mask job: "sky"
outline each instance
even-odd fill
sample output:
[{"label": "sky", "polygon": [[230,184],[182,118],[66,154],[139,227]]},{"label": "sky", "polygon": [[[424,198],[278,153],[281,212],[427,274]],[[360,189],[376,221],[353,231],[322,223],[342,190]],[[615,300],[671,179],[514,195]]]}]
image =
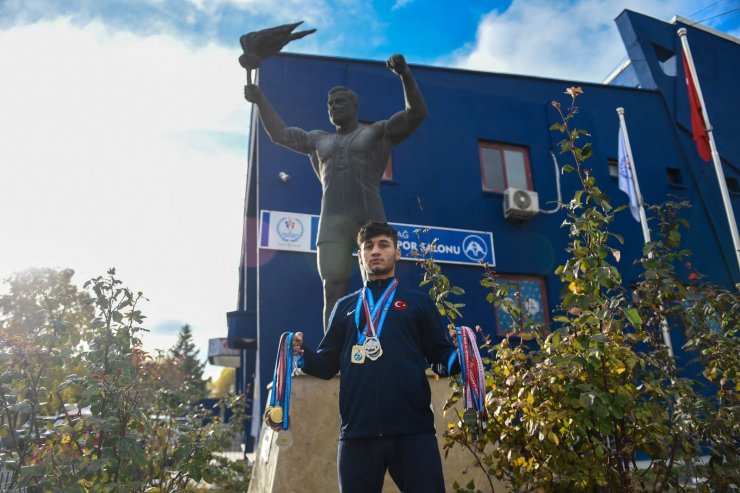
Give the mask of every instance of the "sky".
[{"label": "sky", "polygon": [[[28,267],[74,268],[77,284],[114,268],[127,286],[149,298],[142,308],[147,317],[144,345],[149,351],[172,347],[183,324],[190,324],[202,359],[206,358],[208,338],[226,337],[226,312],[236,309],[248,143],[250,104],[243,99],[244,71],[238,64],[240,34],[300,20],[318,32],[288,45],[291,52],[377,60],[402,52],[410,63],[557,78],[573,81],[602,82],[625,58],[626,53],[613,20],[626,8],[666,21],[678,14],[740,38],[740,0],[463,0],[456,2],[437,0],[0,0],[0,281]],[[217,376],[222,368],[206,365],[206,376]]]}]

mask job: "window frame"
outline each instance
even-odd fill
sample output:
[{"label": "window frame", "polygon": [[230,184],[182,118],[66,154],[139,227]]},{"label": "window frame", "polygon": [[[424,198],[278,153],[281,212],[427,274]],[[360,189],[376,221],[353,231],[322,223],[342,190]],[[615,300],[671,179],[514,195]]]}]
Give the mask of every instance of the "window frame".
[{"label": "window frame", "polygon": [[[537,283],[539,287],[541,296],[541,308],[543,315],[542,323],[546,333],[550,331],[549,307],[547,297],[546,277],[520,274],[502,274],[497,277],[497,284],[503,284],[516,283],[517,287],[517,292],[521,293],[521,281],[533,281]],[[496,327],[496,335],[502,337],[506,337],[514,332],[511,330],[503,330],[499,314],[499,308],[494,306],[494,315]],[[520,303],[520,309],[524,310],[523,299]]]},{"label": "window frame", "polygon": [[[526,180],[526,190],[534,191],[531,164],[528,147],[491,141],[479,140],[478,145],[479,163],[481,175],[481,185],[482,191],[489,193],[499,193],[503,194],[507,188],[511,188],[507,174],[505,155],[506,150],[520,153],[523,157],[524,168],[524,172]],[[493,189],[486,186],[483,152],[484,148],[497,150],[501,153],[502,173],[504,184],[504,189]]]}]

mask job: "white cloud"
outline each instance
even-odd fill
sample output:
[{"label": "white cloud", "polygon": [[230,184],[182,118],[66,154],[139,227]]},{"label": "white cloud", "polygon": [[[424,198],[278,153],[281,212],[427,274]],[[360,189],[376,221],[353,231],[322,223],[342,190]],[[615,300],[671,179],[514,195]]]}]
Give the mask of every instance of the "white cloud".
[{"label": "white cloud", "polygon": [[601,82],[627,55],[613,20],[626,8],[667,21],[677,13],[691,11],[689,0],[632,0],[617,2],[610,0],[582,0],[574,2],[543,0],[514,0],[506,10],[489,12],[482,20],[478,29],[475,43],[458,51],[442,63],[468,69],[513,73],[580,81]]},{"label": "white cloud", "polygon": [[[3,54],[3,82],[0,94],[0,133],[2,139],[0,179],[0,278],[29,266],[75,267],[78,283],[115,265],[122,279],[133,289],[143,291],[151,301],[143,307],[152,328],[162,321],[179,320],[192,325],[196,344],[205,352],[208,338],[226,336],[225,312],[235,308],[245,180],[249,106],[241,97],[244,74],[237,62],[238,51],[213,45],[194,48],[168,36],[139,37],[110,30],[96,22],[79,29],[63,19],[0,31],[0,50]],[[176,337],[153,334],[144,338],[147,347],[170,347]],[[214,132],[226,136],[237,145],[212,145]]]},{"label": "white cloud", "polygon": [[396,0],[391,9],[393,11],[397,10],[413,2],[415,0]]}]

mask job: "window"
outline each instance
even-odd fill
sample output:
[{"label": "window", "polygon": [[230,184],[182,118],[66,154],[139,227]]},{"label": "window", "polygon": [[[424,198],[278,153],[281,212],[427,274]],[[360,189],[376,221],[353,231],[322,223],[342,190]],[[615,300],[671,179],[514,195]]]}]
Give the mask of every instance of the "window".
[{"label": "window", "polygon": [[[393,181],[393,174],[392,157],[390,154],[383,174],[380,181]],[[373,123],[367,122],[362,122],[361,120],[360,125],[365,126],[369,126]]]},{"label": "window", "polygon": [[515,188],[529,190],[533,189],[527,148],[494,143],[479,142],[479,149],[482,179],[482,190],[493,192],[502,192],[508,188]]},{"label": "window", "polygon": [[619,176],[619,174],[618,163],[616,159],[608,159],[608,163],[609,175],[612,180],[617,181]]},{"label": "window", "polygon": [[384,172],[381,179],[383,181],[392,181],[393,179],[393,175],[392,158],[390,155]]},{"label": "window", "polygon": [[[517,302],[522,311],[522,316],[528,315],[532,323],[548,326],[548,313],[544,280],[538,277],[506,275],[499,278],[498,283],[508,288],[508,297]],[[515,321],[502,307],[496,307],[496,316],[497,334],[502,336],[508,334],[514,329]],[[516,322],[517,325],[525,319]]]},{"label": "window", "polygon": [[727,176],[726,175],[725,179],[728,190],[731,194],[740,194],[740,184],[736,178]]},{"label": "window", "polygon": [[666,170],[668,181],[671,186],[685,187],[682,175],[681,170],[678,168],[667,167]]}]

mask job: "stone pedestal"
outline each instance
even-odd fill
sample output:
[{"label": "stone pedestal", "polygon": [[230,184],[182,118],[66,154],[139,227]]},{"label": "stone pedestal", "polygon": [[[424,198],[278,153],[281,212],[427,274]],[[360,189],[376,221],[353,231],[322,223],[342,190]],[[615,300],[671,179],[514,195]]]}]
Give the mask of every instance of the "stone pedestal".
[{"label": "stone pedestal", "polygon": [[[338,403],[339,377],[326,381],[304,375],[295,377],[292,381],[290,412],[290,427],[294,445],[284,449],[279,448],[275,442],[277,434],[264,425],[255,448],[255,461],[248,493],[329,493],[338,492],[336,460],[339,428]],[[472,478],[480,491],[486,492],[491,489],[481,470],[475,467],[473,455],[456,445],[445,460],[442,448],[444,441],[440,434],[447,428],[448,419],[456,419],[451,411],[445,416],[442,411],[445,402],[451,391],[447,379],[436,379],[430,376],[429,381],[432,391],[432,404],[435,411],[435,423],[448,493],[455,492],[451,485],[456,481],[464,487]],[[387,474],[383,493],[399,493],[398,489]],[[501,483],[494,483],[496,493],[507,491]]]}]

